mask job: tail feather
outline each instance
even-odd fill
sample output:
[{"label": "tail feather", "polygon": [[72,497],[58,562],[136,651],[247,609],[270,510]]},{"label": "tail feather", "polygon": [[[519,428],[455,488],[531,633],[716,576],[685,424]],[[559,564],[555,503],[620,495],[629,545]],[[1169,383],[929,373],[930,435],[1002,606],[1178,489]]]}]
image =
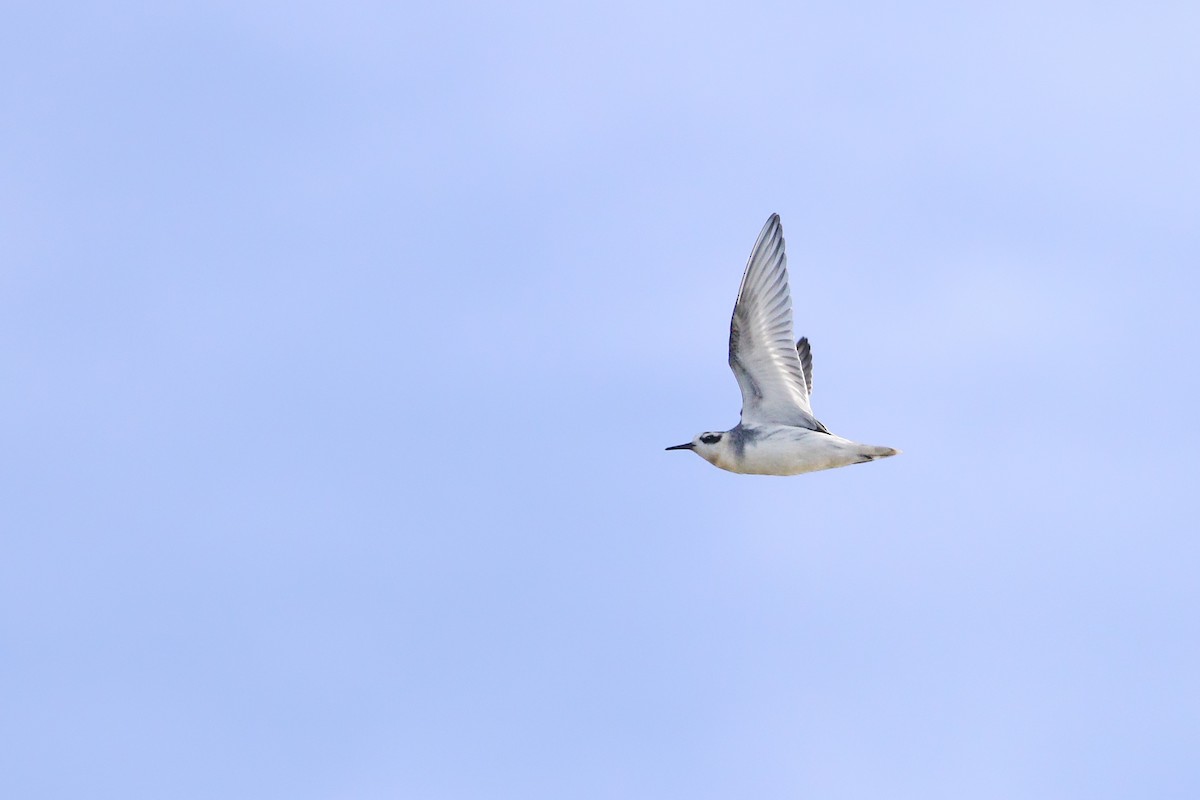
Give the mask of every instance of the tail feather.
[{"label": "tail feather", "polygon": [[900,450],[888,447],[879,446],[861,445],[861,463],[865,462],[893,456],[899,454]]}]

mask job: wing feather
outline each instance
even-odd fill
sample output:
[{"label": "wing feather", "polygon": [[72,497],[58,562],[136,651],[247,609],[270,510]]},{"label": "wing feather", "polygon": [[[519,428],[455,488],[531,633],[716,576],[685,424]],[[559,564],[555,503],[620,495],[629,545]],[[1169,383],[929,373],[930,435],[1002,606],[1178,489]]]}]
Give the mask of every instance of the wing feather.
[{"label": "wing feather", "polygon": [[801,362],[807,390],[807,395],[811,403],[811,399],[813,387],[812,372],[812,358],[810,344],[806,337],[801,337],[796,344],[797,352]]}]

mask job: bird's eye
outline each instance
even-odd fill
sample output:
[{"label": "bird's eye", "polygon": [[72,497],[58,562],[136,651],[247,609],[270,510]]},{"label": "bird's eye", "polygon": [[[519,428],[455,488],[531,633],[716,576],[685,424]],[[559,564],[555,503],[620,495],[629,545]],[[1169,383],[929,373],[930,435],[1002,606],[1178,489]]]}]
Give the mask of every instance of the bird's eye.
[{"label": "bird's eye", "polygon": [[705,444],[709,444],[710,445],[719,442],[721,438],[721,434],[706,434],[700,437],[700,441]]}]

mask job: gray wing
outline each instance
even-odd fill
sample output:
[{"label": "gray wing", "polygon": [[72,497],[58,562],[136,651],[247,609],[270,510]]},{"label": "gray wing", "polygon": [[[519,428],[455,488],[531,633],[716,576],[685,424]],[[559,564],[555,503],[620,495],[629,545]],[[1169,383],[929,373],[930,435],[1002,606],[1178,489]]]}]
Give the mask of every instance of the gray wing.
[{"label": "gray wing", "polygon": [[808,397],[811,405],[811,397],[813,388],[812,371],[812,358],[810,344],[806,337],[801,337],[796,344],[797,352],[801,362]]},{"label": "gray wing", "polygon": [[741,389],[743,404],[741,419],[746,423],[791,425],[825,432],[825,427],[812,416],[804,368],[793,335],[792,309],[786,264],[785,246],[779,216],[773,213],[760,233],[745,270],[731,322],[729,362]]}]

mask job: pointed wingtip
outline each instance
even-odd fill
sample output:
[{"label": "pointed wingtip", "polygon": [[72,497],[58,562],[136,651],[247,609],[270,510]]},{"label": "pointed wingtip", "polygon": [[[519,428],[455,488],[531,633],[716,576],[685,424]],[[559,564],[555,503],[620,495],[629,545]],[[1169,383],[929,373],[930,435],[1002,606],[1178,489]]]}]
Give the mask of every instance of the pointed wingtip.
[{"label": "pointed wingtip", "polygon": [[[754,251],[757,251],[760,246],[769,238],[773,231],[779,230],[782,237],[782,229],[780,217],[777,213],[772,213],[765,222],[756,241]],[[754,253],[752,250],[752,258]]]}]

